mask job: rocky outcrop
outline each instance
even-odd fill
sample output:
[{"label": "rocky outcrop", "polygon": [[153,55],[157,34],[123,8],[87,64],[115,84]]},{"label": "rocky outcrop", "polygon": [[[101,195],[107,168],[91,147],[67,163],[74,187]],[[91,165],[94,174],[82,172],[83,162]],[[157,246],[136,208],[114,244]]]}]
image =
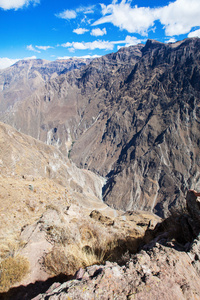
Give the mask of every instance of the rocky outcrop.
[{"label": "rocky outcrop", "polygon": [[[158,234],[150,243],[144,246],[140,252],[132,256],[125,265],[120,266],[116,263],[112,263],[107,261],[105,265],[94,265],[78,271],[74,279],[63,283],[56,282],[44,293],[38,295],[32,299],[36,300],[49,299],[106,299],[145,299],[172,299],[176,300],[185,299],[199,299],[200,295],[200,289],[199,285],[200,275],[200,236],[199,232],[191,242],[187,242],[179,243],[171,234],[170,227],[166,227],[166,219],[165,222],[165,229]],[[195,221],[195,224],[187,223],[191,228],[195,225],[200,225],[196,219],[196,213],[200,211],[197,207],[199,202],[191,192],[187,194],[187,203],[190,209],[184,213],[187,218]],[[176,216],[176,222],[183,217],[183,212],[179,212],[180,214]],[[27,299],[21,294],[19,299]],[[153,230],[158,232],[157,229]]]},{"label": "rocky outcrop", "polygon": [[45,294],[36,296],[33,300],[50,299],[65,299],[68,297],[72,299],[113,299],[142,299],[146,300],[161,299],[172,299],[176,300],[185,299],[198,299],[200,295],[199,282],[199,277],[195,269],[191,264],[191,258],[185,253],[178,253],[171,248],[156,244],[155,247],[147,252],[143,251],[136,255],[125,266],[121,267],[114,263],[108,263],[104,266],[93,266],[86,269],[78,280],[69,281],[63,284],[54,284]]}]

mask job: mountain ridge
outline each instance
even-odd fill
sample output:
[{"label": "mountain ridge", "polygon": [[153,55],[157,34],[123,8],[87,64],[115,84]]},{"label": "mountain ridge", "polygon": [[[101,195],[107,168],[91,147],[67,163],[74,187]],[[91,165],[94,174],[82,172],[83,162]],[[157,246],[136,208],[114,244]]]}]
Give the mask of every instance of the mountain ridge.
[{"label": "mountain ridge", "polygon": [[32,96],[21,103],[17,103],[13,109],[14,114],[8,111],[1,116],[2,120],[31,135],[47,143],[56,145],[66,155],[70,153],[70,157],[79,167],[88,169],[107,178],[107,183],[104,188],[104,199],[109,205],[126,210],[133,209],[139,209],[152,210],[162,216],[166,215],[171,206],[180,206],[182,197],[186,189],[192,187],[198,188],[199,182],[198,143],[199,121],[199,53],[200,43],[198,38],[193,38],[170,44],[165,44],[149,40],[144,44],[121,49],[117,52],[95,59],[88,65],[80,69],[61,75],[50,81]]}]

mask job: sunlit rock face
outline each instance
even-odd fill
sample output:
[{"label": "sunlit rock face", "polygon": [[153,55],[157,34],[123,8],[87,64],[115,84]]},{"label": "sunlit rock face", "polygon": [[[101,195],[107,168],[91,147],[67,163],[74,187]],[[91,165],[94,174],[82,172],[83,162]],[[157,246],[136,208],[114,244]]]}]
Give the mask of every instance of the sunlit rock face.
[{"label": "sunlit rock face", "polygon": [[150,210],[163,217],[172,206],[180,206],[186,189],[192,187],[199,189],[199,127],[200,113],[199,109],[200,89],[200,61],[199,57],[200,41],[197,37],[172,44],[165,44],[150,40],[144,45],[139,45],[121,49],[117,52],[93,60],[87,65],[79,69],[68,72],[48,81],[25,100],[19,101],[1,115],[1,120],[32,136],[49,144],[56,145],[64,154],[69,156],[79,167],[91,170],[107,178],[107,182],[103,189],[104,201],[112,207],[125,210],[139,209]]}]

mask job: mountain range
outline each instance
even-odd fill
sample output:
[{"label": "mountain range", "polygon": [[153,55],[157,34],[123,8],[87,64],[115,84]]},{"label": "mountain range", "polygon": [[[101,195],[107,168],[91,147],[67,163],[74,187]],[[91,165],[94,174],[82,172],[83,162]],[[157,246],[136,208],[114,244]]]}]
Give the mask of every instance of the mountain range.
[{"label": "mountain range", "polygon": [[[151,211],[161,216],[166,216],[171,207],[180,207],[187,188],[199,188],[199,130],[200,112],[199,108],[200,90],[200,38],[192,38],[169,44],[165,44],[152,40],[148,40],[145,45],[141,44],[121,49],[117,52],[85,62],[81,61],[72,64],[74,69],[66,66],[66,62],[60,62],[58,67],[53,63],[42,61],[21,62],[1,72],[1,78],[7,78],[2,85],[0,108],[0,120],[11,125],[20,131],[46,143],[58,147],[63,154],[68,156],[78,167],[89,170],[105,178],[106,182],[103,188],[103,200],[111,207],[125,211],[138,209]],[[8,78],[12,78],[13,70],[17,70],[17,78],[24,83],[22,96],[16,97],[18,92],[14,83]],[[26,74],[32,74],[28,80]]]}]

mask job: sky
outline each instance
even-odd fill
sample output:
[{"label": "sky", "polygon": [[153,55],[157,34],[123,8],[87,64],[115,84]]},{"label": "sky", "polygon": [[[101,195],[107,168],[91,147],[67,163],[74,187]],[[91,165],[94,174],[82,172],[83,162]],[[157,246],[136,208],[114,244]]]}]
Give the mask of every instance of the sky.
[{"label": "sky", "polygon": [[122,47],[144,43],[149,39],[154,39],[164,43],[173,42],[189,37],[200,36],[200,0],[176,0],[172,1],[162,0],[112,0],[101,0],[103,1],[89,0],[84,4],[79,0],[0,0],[0,69],[6,68],[21,59],[25,59],[38,58],[50,60],[65,59],[72,57],[95,57],[118,51]]}]

